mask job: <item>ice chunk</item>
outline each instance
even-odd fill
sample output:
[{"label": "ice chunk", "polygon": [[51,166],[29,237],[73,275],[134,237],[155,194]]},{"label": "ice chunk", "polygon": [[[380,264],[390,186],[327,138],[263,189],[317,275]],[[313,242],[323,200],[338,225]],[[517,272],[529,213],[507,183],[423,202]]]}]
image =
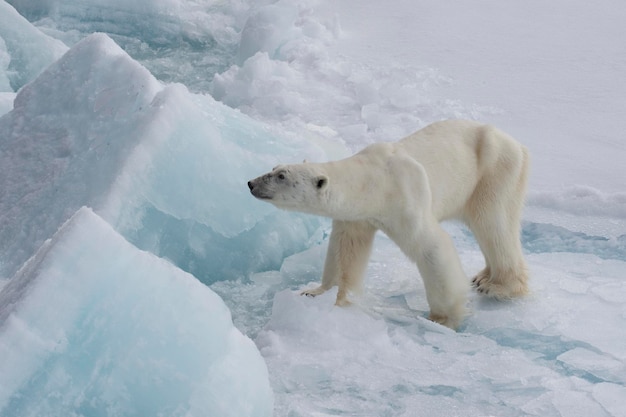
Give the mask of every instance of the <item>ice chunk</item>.
[{"label": "ice chunk", "polygon": [[601,383],[594,386],[593,392],[593,396],[613,417],[617,417],[626,415],[626,404],[623,399],[626,398],[626,388],[624,385],[620,385],[609,383]]},{"label": "ice chunk", "polygon": [[262,416],[272,416],[272,396],[265,364],[254,344],[233,327],[229,311],[219,297],[195,278],[156,256],[136,249],[89,209],[81,208],[38,252],[0,293],[0,414],[26,416],[115,415]]},{"label": "ice chunk", "polygon": [[84,205],[90,205],[128,239],[139,247],[169,259],[205,282],[245,275],[251,271],[277,269],[285,256],[303,249],[320,223],[319,218],[281,212],[251,197],[246,186],[247,180],[267,171],[279,162],[324,159],[326,154],[317,146],[299,138],[284,138],[262,125],[206,96],[192,95],[181,85],[162,86],[145,68],[133,60],[105,34],[95,34],[77,44],[36,80],[23,88],[15,98],[15,108],[0,120],[0,135],[6,139],[0,142],[0,246],[0,276],[9,277],[75,210]]},{"label": "ice chunk", "polygon": [[61,42],[46,35],[36,28],[23,17],[10,5],[4,1],[0,0],[0,92],[16,91],[28,82],[34,79],[40,72],[57,59],[67,50],[66,46]]},{"label": "ice chunk", "polygon": [[577,347],[558,356],[557,360],[563,363],[571,372],[576,373],[586,372],[596,378],[604,380],[622,383],[626,383],[626,366],[619,360],[603,354],[603,352],[594,352],[584,348]]},{"label": "ice chunk", "polygon": [[146,70],[134,62],[105,35],[94,35],[77,45],[35,80],[20,90],[14,101],[14,109],[0,120],[0,188],[2,192],[0,200],[0,276],[10,277],[21,264],[72,214],[81,206],[87,204],[98,206],[114,179],[129,149],[135,144],[141,125],[146,119],[146,110],[160,86]]},{"label": "ice chunk", "polygon": [[6,44],[2,37],[0,37],[0,92],[4,94],[7,92],[13,91],[7,70],[11,60],[11,57],[7,49]]},{"label": "ice chunk", "polygon": [[0,117],[9,112],[13,107],[13,102],[15,97],[15,93],[7,92],[0,92]]}]

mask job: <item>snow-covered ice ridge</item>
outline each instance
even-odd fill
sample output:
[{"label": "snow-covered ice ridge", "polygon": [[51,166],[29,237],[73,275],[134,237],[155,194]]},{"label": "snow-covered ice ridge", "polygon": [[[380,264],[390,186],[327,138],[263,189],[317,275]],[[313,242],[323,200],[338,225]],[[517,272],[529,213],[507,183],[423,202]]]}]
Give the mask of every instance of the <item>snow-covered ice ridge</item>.
[{"label": "snow-covered ice ridge", "polygon": [[[558,0],[567,12],[566,22],[544,3],[492,7],[453,0],[466,26],[453,27],[440,14],[450,6],[403,0],[391,7],[370,2],[334,2],[300,0],[219,2],[166,0],[51,1],[0,0],[0,416],[80,415],[469,416],[626,416],[626,280],[626,219],[625,168],[611,163],[624,159],[623,132],[615,118],[590,137],[582,122],[580,137],[559,137],[574,132],[562,119],[597,120],[598,113],[577,113],[576,100],[561,100],[555,85],[533,84],[535,74],[563,74],[564,97],[574,97],[588,62],[596,62],[606,79],[626,72],[626,64],[618,54],[575,55],[576,48],[559,48],[560,60],[546,59],[501,74],[498,59],[515,61],[490,31],[528,24],[527,12],[540,22],[558,19],[559,25],[537,25],[531,37],[513,38],[519,29],[506,32],[512,49],[548,53],[554,39],[579,38],[577,22],[597,25],[585,31],[600,39],[622,37],[626,7],[602,0],[614,12],[602,19],[584,3]],[[244,182],[278,163],[338,158],[376,140],[394,140],[429,122],[450,116],[495,121],[532,149],[534,166],[522,235],[532,279],[532,294],[527,299],[500,303],[471,296],[471,315],[457,334],[427,321],[427,305],[417,271],[384,236],[378,236],[363,294],[350,309],[335,308],[333,292],[314,299],[298,297],[295,291],[319,281],[330,223],[322,219],[276,211],[250,197]],[[447,223],[469,277],[482,268],[482,257],[472,236],[463,227]],[[499,80],[511,78],[531,95],[530,85],[549,92],[536,103],[493,95]],[[604,99],[616,115],[624,108],[619,86],[595,88],[590,78],[580,102]],[[428,49],[448,70],[459,51],[466,73],[441,71],[418,49],[428,37],[449,43]],[[553,117],[557,124],[527,123],[533,106],[549,115],[554,102],[568,115]],[[471,72],[490,63],[492,73]],[[405,29],[400,23],[409,19],[420,23]],[[605,166],[592,163],[609,154]],[[589,163],[574,158],[589,155]]]}]

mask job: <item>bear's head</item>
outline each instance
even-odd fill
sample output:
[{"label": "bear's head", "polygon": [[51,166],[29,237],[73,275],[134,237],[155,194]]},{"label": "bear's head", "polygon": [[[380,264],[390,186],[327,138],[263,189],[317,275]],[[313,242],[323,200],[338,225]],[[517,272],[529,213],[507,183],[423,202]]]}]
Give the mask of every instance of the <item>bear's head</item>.
[{"label": "bear's head", "polygon": [[266,201],[282,209],[306,212],[314,214],[324,215],[326,204],[324,203],[329,180],[314,164],[305,163],[290,165],[279,165],[270,172],[247,182],[253,196],[261,200]]}]

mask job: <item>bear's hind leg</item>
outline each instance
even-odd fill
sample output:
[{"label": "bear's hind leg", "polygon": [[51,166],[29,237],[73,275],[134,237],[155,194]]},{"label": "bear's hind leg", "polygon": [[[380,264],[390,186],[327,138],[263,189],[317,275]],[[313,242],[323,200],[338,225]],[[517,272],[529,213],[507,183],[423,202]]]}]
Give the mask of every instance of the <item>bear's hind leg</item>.
[{"label": "bear's hind leg", "polygon": [[342,306],[350,304],[347,296],[350,291],[357,291],[361,289],[363,277],[371,251],[375,233],[377,229],[367,222],[344,221],[334,220],[333,223],[321,285],[316,288],[302,291],[301,295],[313,296],[320,295],[337,284],[339,288],[335,305]]},{"label": "bear's hind leg", "polygon": [[520,220],[497,218],[503,216],[503,212],[494,214],[489,222],[474,222],[471,226],[474,234],[485,257],[486,267],[473,278],[472,282],[479,293],[499,299],[508,299],[522,296],[528,293],[527,282],[527,270],[521,248],[521,243],[519,239],[519,227],[515,223]]},{"label": "bear's hind leg", "polygon": [[509,161],[509,166],[500,170],[501,175],[484,178],[478,185],[468,205],[467,215],[469,227],[474,234],[485,257],[486,267],[474,277],[472,281],[478,292],[494,298],[505,299],[522,296],[528,293],[528,280],[527,269],[522,251],[520,237],[520,224],[527,178],[528,157],[524,149],[516,162]]}]

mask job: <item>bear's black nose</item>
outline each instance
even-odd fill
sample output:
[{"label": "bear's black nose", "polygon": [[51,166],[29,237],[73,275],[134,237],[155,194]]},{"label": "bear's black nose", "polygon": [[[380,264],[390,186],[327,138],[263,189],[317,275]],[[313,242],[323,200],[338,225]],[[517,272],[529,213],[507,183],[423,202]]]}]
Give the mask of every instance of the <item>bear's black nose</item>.
[{"label": "bear's black nose", "polygon": [[248,181],[248,183],[247,183],[250,190],[251,190],[255,187],[254,186],[252,182],[253,181]]}]

